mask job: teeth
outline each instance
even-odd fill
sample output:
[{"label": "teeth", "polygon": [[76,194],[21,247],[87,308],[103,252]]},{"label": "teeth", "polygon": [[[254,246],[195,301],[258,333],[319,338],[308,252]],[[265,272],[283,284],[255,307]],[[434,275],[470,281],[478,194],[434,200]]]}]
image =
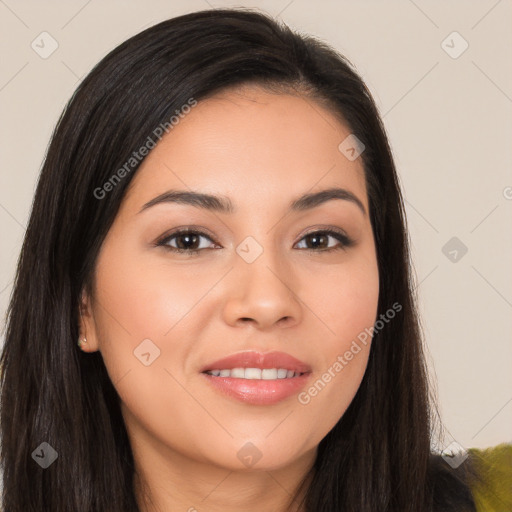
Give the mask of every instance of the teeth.
[{"label": "teeth", "polygon": [[[235,377],[249,379],[262,379],[262,370],[258,368],[248,368],[244,370],[243,368],[239,368],[241,369],[233,369],[231,372],[232,376]],[[239,372],[237,376],[237,370]]]},{"label": "teeth", "polygon": [[265,380],[273,380],[278,378],[278,370],[276,369],[263,369],[261,372],[261,378]]},{"label": "teeth", "polygon": [[232,369],[221,369],[210,370],[205,373],[214,376],[237,378],[252,380],[272,380],[297,377],[302,373],[280,368],[265,369],[255,368],[234,368]]},{"label": "teeth", "polygon": [[[233,378],[245,378],[245,372],[243,368],[235,368],[230,370],[230,375],[226,375],[224,376],[229,376]],[[246,378],[254,378],[249,376]]]}]

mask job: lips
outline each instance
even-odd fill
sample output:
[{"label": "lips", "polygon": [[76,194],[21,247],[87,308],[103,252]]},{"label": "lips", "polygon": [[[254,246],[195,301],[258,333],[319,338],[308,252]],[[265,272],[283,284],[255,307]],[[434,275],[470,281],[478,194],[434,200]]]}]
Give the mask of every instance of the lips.
[{"label": "lips", "polygon": [[[281,352],[272,352],[264,354],[252,351],[232,355],[228,357],[214,361],[204,366],[201,370],[201,376],[209,386],[222,395],[250,405],[266,406],[279,403],[297,394],[304,388],[311,378],[312,370],[310,366],[288,354]],[[262,375],[266,369],[265,379],[253,374],[258,372],[257,368],[261,370]],[[245,369],[245,378],[236,377]],[[286,377],[276,374],[281,374],[286,370]],[[228,372],[229,376],[223,375]]]},{"label": "lips", "polygon": [[299,373],[311,373],[311,367],[307,364],[286,353],[276,351],[263,354],[255,351],[246,351],[229,356],[209,363],[200,370],[203,373],[207,371],[240,368],[278,369],[279,368]]}]

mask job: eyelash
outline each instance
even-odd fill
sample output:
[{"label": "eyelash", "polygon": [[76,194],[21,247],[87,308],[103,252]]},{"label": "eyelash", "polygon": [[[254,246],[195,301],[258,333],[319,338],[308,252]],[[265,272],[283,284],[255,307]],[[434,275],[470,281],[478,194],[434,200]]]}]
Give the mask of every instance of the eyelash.
[{"label": "eyelash", "polygon": [[[200,251],[205,250],[206,249],[182,249],[169,246],[167,242],[180,235],[196,235],[203,236],[215,243],[209,235],[203,231],[190,229],[191,228],[184,228],[177,230],[156,242],[155,245],[175,253],[186,253],[190,256],[198,256]],[[341,242],[338,245],[327,249],[313,249],[309,248],[300,250],[306,250],[310,252],[319,252],[328,253],[350,247],[354,244],[353,240],[347,236],[344,232],[331,229],[322,229],[306,233],[299,242],[308,236],[322,234],[331,236]]]}]

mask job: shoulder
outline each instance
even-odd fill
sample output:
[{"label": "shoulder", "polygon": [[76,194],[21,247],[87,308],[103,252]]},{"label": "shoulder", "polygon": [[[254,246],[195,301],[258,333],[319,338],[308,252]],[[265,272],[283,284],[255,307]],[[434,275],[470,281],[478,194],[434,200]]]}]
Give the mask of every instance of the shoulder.
[{"label": "shoulder", "polygon": [[512,511],[512,444],[505,443],[485,449],[472,449],[468,450],[469,457],[474,468],[474,473],[470,482],[471,488],[475,503],[477,512],[491,512]]},{"label": "shoulder", "polygon": [[446,459],[439,453],[432,453],[430,457],[429,466],[429,483],[432,494],[432,510],[436,512],[479,512],[475,505],[471,485],[474,478],[474,468],[470,457],[460,464],[452,464],[450,460]]},{"label": "shoulder", "polygon": [[467,457],[455,464],[451,463],[451,459],[446,459],[440,454],[431,454],[429,469],[429,479],[432,490],[433,500],[433,510],[437,512],[512,512],[512,444],[507,443],[484,449],[478,449],[472,448],[467,451]]}]

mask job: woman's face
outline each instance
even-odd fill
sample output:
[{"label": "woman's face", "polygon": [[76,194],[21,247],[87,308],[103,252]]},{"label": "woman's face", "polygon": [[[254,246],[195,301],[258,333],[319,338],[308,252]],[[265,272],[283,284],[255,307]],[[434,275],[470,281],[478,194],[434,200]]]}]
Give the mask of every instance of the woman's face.
[{"label": "woman's face", "polygon": [[[191,107],[146,157],[133,180],[98,256],[93,297],[88,297],[83,333],[88,337],[87,351],[100,350],[110,377],[122,401],[122,411],[135,453],[158,460],[195,461],[231,469],[277,469],[314,454],[317,446],[344,413],[358,389],[367,364],[371,339],[362,335],[376,320],[379,289],[377,262],[361,160],[342,144],[351,132],[319,104],[303,97],[267,93],[256,87],[246,87],[238,92],[226,91]],[[169,191],[219,196],[219,201],[172,201]],[[338,198],[316,196],[320,191],[339,188]],[[229,199],[232,211],[216,208]],[[190,230],[190,234],[172,235],[177,228]],[[215,362],[235,354],[241,358],[219,363]],[[206,374],[205,370],[225,370],[219,375]],[[274,357],[260,357],[271,352],[285,353]]]}]

